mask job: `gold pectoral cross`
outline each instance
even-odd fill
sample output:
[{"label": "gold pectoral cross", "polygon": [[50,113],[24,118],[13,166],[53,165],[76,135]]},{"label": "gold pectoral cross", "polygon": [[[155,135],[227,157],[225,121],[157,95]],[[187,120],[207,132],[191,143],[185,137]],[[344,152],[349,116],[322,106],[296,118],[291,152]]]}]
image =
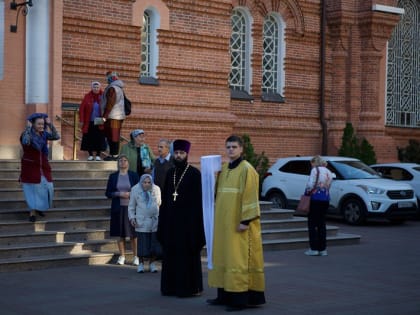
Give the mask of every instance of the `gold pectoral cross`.
[{"label": "gold pectoral cross", "polygon": [[175,191],[172,195],[173,195],[173,201],[176,201],[176,199],[178,195],[179,194]]}]

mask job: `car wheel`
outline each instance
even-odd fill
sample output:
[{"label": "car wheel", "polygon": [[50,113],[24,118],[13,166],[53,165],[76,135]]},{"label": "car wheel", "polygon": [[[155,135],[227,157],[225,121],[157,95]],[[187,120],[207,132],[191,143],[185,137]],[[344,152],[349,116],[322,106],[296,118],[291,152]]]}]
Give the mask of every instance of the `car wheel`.
[{"label": "car wheel", "polygon": [[342,203],[341,211],[346,222],[353,225],[357,225],[363,223],[365,220],[365,216],[366,208],[364,204],[360,199],[354,198],[349,198]]},{"label": "car wheel", "polygon": [[275,208],[286,209],[287,207],[287,202],[285,197],[283,193],[279,192],[273,192],[269,194],[267,200],[273,203],[273,207]]}]

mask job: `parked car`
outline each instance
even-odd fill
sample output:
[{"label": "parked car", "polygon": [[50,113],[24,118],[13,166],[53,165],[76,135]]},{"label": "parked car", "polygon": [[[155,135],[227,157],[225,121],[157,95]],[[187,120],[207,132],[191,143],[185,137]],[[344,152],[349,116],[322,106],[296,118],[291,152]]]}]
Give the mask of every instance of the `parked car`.
[{"label": "parked car", "polygon": [[[415,215],[417,210],[417,200],[413,189],[409,184],[383,178],[374,170],[359,160],[354,158],[328,156],[323,158],[328,162],[328,167],[335,175],[330,190],[331,199],[328,214],[341,216],[348,224],[360,224],[369,218],[380,217],[396,222],[401,222]],[[311,156],[297,157],[279,158],[269,169],[263,181],[262,188],[262,197],[266,200],[273,202],[278,208],[295,208],[303,192],[311,170]]]},{"label": "parked car", "polygon": [[375,164],[370,166],[382,176],[382,177],[391,179],[410,184],[414,190],[417,198],[418,209],[417,216],[420,217],[420,164],[412,163],[385,163],[381,164]]}]

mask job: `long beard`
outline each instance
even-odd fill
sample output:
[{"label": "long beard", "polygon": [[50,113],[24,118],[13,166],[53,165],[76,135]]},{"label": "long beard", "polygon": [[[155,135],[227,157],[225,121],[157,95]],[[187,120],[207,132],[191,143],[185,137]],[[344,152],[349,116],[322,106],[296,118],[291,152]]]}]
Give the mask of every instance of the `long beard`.
[{"label": "long beard", "polygon": [[181,160],[181,161],[174,159],[174,164],[176,168],[183,169],[185,168],[188,162],[187,157],[185,160]]}]

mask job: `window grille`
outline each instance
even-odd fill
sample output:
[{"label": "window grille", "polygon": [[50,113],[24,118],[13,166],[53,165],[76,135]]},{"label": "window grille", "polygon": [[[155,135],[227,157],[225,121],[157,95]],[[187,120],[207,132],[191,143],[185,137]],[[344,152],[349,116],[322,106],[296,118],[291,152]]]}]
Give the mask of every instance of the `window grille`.
[{"label": "window grille", "polygon": [[413,0],[398,0],[398,6],[404,8],[405,12],[401,17],[399,24],[396,27],[388,44],[387,79],[386,118],[386,125],[390,126],[420,128],[420,5],[419,1]]},{"label": "window grille", "polygon": [[151,23],[150,14],[146,11],[145,10],[143,17],[143,28],[141,34],[141,76],[145,76],[147,77],[151,76],[150,68],[151,50],[150,51],[151,43]]},{"label": "window grille", "polygon": [[278,77],[279,67],[278,63],[279,53],[279,27],[278,23],[273,16],[269,16],[265,18],[263,29],[263,42],[262,79],[262,92],[274,94],[278,92]]},{"label": "window grille", "polygon": [[234,90],[245,91],[246,89],[246,35],[247,37],[246,30],[247,30],[246,23],[246,19],[243,13],[238,10],[234,10],[231,19],[231,28],[232,26],[230,42],[231,64],[231,71],[229,77],[229,82],[230,88]]}]

